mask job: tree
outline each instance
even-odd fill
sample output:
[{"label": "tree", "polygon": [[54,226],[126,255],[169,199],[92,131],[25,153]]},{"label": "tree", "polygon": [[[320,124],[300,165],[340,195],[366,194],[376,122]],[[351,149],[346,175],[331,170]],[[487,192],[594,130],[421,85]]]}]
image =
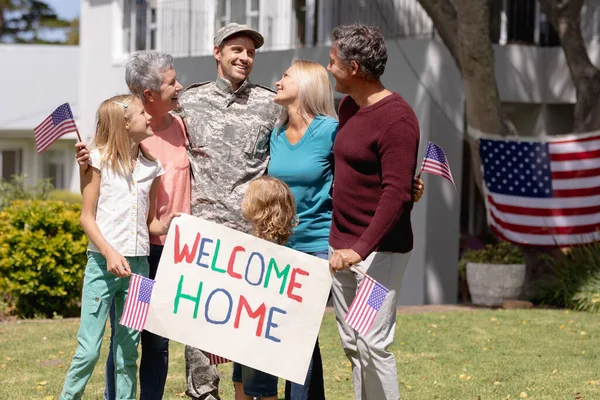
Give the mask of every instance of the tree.
[{"label": "tree", "polygon": [[570,72],[573,83],[576,89],[577,97],[574,113],[573,132],[585,132],[600,129],[600,70],[592,64],[583,39],[580,24],[580,18],[584,0],[540,0],[542,7],[550,17],[550,20],[560,39]]},{"label": "tree", "polygon": [[[482,132],[501,135],[517,134],[511,123],[503,114],[495,79],[494,56],[489,33],[489,19],[488,2],[484,0],[418,0],[432,20],[439,35],[455,61],[462,75],[466,104],[466,115],[469,129],[476,129]],[[572,132],[583,132],[600,129],[600,70],[591,63],[581,32],[580,17],[584,0],[540,0],[543,9],[550,17],[552,25],[558,33],[577,95]],[[543,257],[545,251],[533,248],[522,248],[527,264],[527,293],[531,293],[539,281],[549,274],[548,266]],[[482,186],[477,141],[467,135],[475,167],[473,169],[478,188]]]},{"label": "tree", "polygon": [[70,45],[78,45],[79,43],[79,18],[76,18],[71,21],[69,29],[67,33],[67,37],[66,39],[65,44]]},{"label": "tree", "polygon": [[12,43],[59,43],[42,39],[39,35],[41,30],[46,29],[63,29],[70,26],[70,22],[59,18],[51,7],[43,1],[33,0],[0,0],[0,41]]}]

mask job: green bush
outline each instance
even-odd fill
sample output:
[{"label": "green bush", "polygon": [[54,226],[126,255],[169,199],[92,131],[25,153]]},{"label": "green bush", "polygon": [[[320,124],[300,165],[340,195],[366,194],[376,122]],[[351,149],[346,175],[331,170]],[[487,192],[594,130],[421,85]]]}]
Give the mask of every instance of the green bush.
[{"label": "green bush", "polygon": [[50,192],[48,197],[50,200],[61,201],[70,204],[82,204],[82,198],[81,194],[63,190],[55,190]]},{"label": "green bush", "polygon": [[24,183],[25,175],[13,175],[11,180],[7,181],[0,177],[0,210],[1,210],[8,206],[12,201],[17,200],[42,199],[48,199],[50,193],[54,188],[51,182],[51,179],[43,179],[38,181],[34,187],[26,187]]},{"label": "green bush", "polygon": [[543,304],[561,307],[567,307],[582,311],[600,311],[600,243],[596,242],[588,245],[573,247],[559,256],[546,258],[553,272],[551,278],[541,283],[533,296],[533,301]]},{"label": "green bush", "polygon": [[0,288],[0,292],[4,293],[5,299],[15,314],[22,317],[53,316],[57,315],[68,316],[76,315],[81,292],[81,287],[86,261],[87,238],[79,223],[81,206],[77,204],[66,204],[60,201],[40,200],[17,200],[0,212]]},{"label": "green bush", "polygon": [[470,249],[465,251],[462,255],[459,261],[459,273],[465,276],[466,272],[466,266],[468,262],[475,263],[504,264],[520,264],[525,263],[519,247],[509,242],[503,241],[499,241],[495,244],[487,244],[483,249]]}]

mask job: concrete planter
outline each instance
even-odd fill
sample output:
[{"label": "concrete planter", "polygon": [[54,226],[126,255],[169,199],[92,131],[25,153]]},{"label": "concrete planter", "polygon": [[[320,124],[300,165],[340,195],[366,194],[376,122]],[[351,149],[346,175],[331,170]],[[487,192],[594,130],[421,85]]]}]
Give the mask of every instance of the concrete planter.
[{"label": "concrete planter", "polygon": [[467,280],[471,297],[472,303],[476,305],[491,306],[500,306],[504,300],[518,299],[522,292],[525,280],[525,264],[496,264],[474,263],[467,263]]}]

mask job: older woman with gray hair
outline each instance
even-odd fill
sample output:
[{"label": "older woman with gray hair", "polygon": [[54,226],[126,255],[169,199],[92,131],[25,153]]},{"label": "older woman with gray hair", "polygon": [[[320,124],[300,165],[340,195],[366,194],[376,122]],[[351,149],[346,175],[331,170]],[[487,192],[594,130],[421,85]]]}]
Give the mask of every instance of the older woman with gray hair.
[{"label": "older woman with gray hair", "polygon": [[[126,82],[131,92],[137,95],[142,99],[146,112],[152,116],[150,123],[155,135],[143,141],[142,145],[155,157],[160,160],[165,171],[158,189],[156,211],[158,219],[162,221],[172,212],[190,213],[190,175],[189,162],[186,148],[187,138],[185,127],[181,117],[170,112],[178,107],[178,96],[183,87],[178,82],[171,55],[156,51],[143,51],[134,54],[126,66]],[[141,400],[162,399],[168,371],[169,340],[144,330],[141,335],[142,351],[140,367]],[[113,359],[113,341],[115,318],[115,308],[113,303],[110,310],[111,332],[111,344],[106,366],[106,379],[105,400],[115,400],[115,367]],[[154,280],[166,237],[150,235],[149,277]],[[84,143],[77,143],[77,158],[80,165],[80,172],[83,177],[87,169],[89,155]]]}]

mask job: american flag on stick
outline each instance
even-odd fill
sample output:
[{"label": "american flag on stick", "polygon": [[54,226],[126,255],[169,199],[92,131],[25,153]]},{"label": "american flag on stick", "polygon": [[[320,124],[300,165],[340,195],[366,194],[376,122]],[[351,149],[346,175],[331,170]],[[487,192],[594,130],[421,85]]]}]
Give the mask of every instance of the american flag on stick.
[{"label": "american flag on stick", "polygon": [[128,292],[120,324],[139,331],[143,331],[146,320],[153,288],[155,281],[151,279],[135,274],[131,274]]},{"label": "american flag on stick", "polygon": [[535,141],[531,139],[524,141],[500,139],[480,139],[480,151],[487,193],[485,197],[488,214],[488,221],[493,231],[501,238],[515,243],[539,246],[567,246],[600,241],[600,131],[586,135],[557,138]]},{"label": "american flag on stick", "polygon": [[360,335],[366,335],[369,331],[373,323],[378,312],[382,306],[389,290],[369,276],[365,274],[357,293],[348,311],[344,320],[348,325],[357,331]]},{"label": "american flag on stick", "polygon": [[450,167],[443,149],[432,142],[428,142],[428,144],[423,162],[419,174],[419,178],[422,172],[428,172],[442,177],[450,181],[455,186]]},{"label": "american flag on stick", "polygon": [[208,356],[210,365],[214,365],[231,362],[232,361],[228,359],[211,353],[205,352],[205,356],[206,354]]},{"label": "american flag on stick", "polygon": [[40,154],[59,138],[64,135],[71,132],[76,132],[80,142],[81,141],[75,121],[70,107],[68,103],[65,103],[60,106],[41,123],[34,128],[34,135],[38,154]]}]

